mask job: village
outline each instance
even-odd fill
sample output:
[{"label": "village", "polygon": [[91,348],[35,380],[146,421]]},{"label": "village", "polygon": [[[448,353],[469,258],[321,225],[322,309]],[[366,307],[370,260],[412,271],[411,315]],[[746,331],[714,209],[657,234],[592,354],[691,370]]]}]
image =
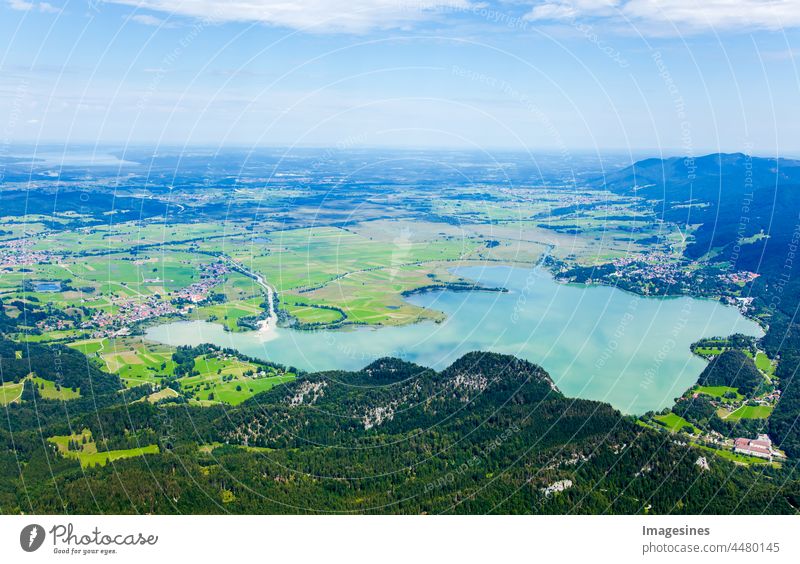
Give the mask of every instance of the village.
[{"label": "village", "polygon": [[54,254],[44,250],[34,250],[31,248],[33,243],[30,239],[13,239],[15,240],[0,241],[0,268],[7,268],[33,266],[45,264],[53,264],[60,263],[62,259],[61,255]]},{"label": "village", "polygon": [[[111,303],[115,306],[116,312],[99,311],[81,325],[82,328],[93,330],[92,336],[96,338],[125,336],[131,334],[131,327],[145,320],[176,315],[186,315],[192,312],[194,306],[204,303],[211,298],[213,289],[223,283],[229,271],[228,266],[221,262],[200,265],[201,280],[171,294],[165,298],[159,295],[150,295],[141,297],[113,297]],[[151,283],[160,282],[156,279],[143,281]]]}]

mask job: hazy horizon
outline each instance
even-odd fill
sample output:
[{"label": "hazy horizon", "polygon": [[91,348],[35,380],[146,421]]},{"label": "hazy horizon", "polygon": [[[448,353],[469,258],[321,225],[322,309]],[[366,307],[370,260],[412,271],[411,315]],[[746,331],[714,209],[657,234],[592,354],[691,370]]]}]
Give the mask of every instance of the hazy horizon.
[{"label": "hazy horizon", "polygon": [[721,0],[705,7],[692,2],[523,0],[519,2],[454,0],[356,2],[318,1],[300,7],[271,0],[250,0],[224,5],[198,0],[174,4],[157,0],[113,0],[106,2],[0,0],[0,33],[7,45],[0,53],[0,143],[7,147],[21,143],[68,142],[206,146],[268,146],[478,149],[527,151],[592,151],[687,155],[737,151],[769,155],[800,154],[800,115],[796,110],[800,81],[797,65],[800,18],[796,0],[770,2]]}]

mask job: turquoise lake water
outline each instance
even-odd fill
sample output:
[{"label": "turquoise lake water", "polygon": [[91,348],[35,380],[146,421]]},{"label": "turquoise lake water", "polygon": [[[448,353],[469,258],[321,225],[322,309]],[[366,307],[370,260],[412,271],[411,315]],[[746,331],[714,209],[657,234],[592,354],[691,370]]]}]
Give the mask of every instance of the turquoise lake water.
[{"label": "turquoise lake water", "polygon": [[257,332],[227,333],[221,325],[201,321],[175,322],[151,328],[145,333],[148,339],[172,345],[195,345],[206,342],[236,349],[247,355],[311,371],[335,369],[359,369],[378,357],[395,356],[441,370],[468,351],[483,350],[511,354],[543,366],[565,395],[608,402],[624,412],[637,414],[670,406],[675,398],[693,384],[706,362],[690,353],[690,344],[703,337],[722,336],[738,333],[762,337],[760,326],[742,316],[737,309],[714,301],[689,298],[644,298],[611,287],[558,284],[544,268],[527,269],[502,266],[473,266],[454,269],[454,273],[490,287],[504,286],[509,292],[465,292],[439,291],[411,296],[410,303],[446,312],[448,318],[440,324],[430,322],[407,326],[312,332],[278,328],[268,339]]}]

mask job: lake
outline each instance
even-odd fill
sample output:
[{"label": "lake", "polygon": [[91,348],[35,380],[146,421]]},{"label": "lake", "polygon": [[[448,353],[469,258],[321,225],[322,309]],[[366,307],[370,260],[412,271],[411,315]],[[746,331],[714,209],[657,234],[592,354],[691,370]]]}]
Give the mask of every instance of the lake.
[{"label": "lake", "polygon": [[359,369],[378,357],[395,356],[441,370],[468,351],[483,350],[511,354],[543,366],[565,395],[608,402],[626,413],[638,414],[667,407],[694,382],[707,363],[690,352],[690,344],[701,338],[739,333],[760,337],[764,333],[756,323],[743,317],[737,309],[715,301],[689,298],[645,298],[611,287],[560,284],[543,268],[524,269],[505,266],[471,266],[454,269],[454,273],[490,287],[504,286],[509,292],[471,292],[437,291],[411,296],[408,301],[421,307],[437,309],[447,314],[446,321],[405,326],[312,332],[278,328],[268,338],[257,332],[229,333],[221,325],[200,321],[176,322],[153,327],[146,332],[147,339],[175,346],[208,343],[234,348],[247,355],[311,371],[335,369]]}]

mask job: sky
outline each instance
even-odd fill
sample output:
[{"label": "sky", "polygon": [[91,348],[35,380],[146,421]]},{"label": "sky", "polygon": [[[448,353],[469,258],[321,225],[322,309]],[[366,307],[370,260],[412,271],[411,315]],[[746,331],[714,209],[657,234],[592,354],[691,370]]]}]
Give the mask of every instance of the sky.
[{"label": "sky", "polygon": [[800,0],[503,0],[487,2],[468,0],[49,0],[0,0],[0,151],[21,144],[67,143],[243,147],[267,146],[456,148],[543,151],[628,151],[688,155],[739,151],[764,155],[800,156]]}]

